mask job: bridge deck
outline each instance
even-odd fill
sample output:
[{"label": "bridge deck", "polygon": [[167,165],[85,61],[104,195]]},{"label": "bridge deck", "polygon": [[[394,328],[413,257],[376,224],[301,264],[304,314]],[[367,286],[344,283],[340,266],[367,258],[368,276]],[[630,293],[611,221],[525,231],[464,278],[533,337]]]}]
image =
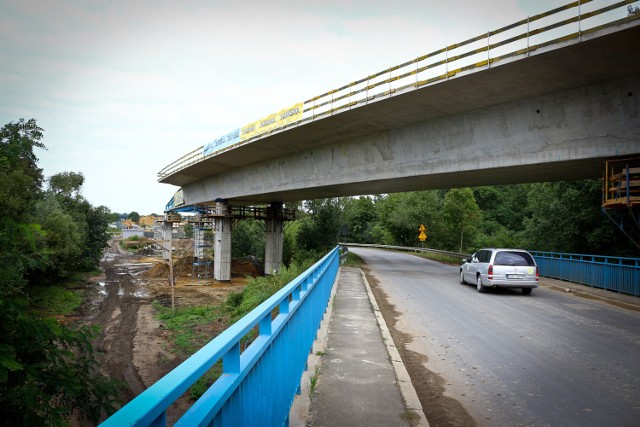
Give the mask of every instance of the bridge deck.
[{"label": "bridge deck", "polygon": [[440,118],[574,88],[640,73],[640,58],[637,53],[637,47],[640,43],[640,19],[634,19],[615,27],[611,27],[560,43],[550,45],[475,69],[457,74],[446,80],[418,88],[407,88],[390,96],[378,98],[335,115],[320,117],[297,126],[293,126],[194,163],[174,173],[161,177],[159,182],[182,186],[196,182],[206,177],[314,147],[388,130],[411,124]]}]

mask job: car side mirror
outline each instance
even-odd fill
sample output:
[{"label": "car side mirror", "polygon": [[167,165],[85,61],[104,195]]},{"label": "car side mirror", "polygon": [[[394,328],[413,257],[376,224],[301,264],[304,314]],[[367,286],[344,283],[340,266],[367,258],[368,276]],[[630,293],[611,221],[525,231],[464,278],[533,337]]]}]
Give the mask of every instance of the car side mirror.
[{"label": "car side mirror", "polygon": [[463,258],[462,261],[464,263],[466,263],[470,261],[466,258]]}]

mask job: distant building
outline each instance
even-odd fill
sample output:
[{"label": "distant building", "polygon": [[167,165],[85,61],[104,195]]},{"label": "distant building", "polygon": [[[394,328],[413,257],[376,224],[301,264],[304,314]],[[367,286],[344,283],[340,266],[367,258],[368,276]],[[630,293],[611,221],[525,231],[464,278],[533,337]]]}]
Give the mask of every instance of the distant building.
[{"label": "distant building", "polygon": [[137,226],[134,226],[134,228],[126,228],[122,229],[122,237],[126,239],[127,238],[135,236],[142,237],[144,237],[144,229],[141,228]]}]

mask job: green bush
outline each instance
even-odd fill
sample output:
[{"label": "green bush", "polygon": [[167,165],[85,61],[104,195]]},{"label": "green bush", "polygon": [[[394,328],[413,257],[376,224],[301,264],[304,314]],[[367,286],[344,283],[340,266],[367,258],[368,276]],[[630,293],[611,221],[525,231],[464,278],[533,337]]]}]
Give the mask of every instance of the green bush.
[{"label": "green bush", "polygon": [[83,299],[79,291],[70,290],[55,286],[50,286],[46,287],[35,287],[31,289],[31,303],[33,308],[45,315],[49,316],[56,315],[67,315],[71,314],[79,308],[82,303]]},{"label": "green bush", "polygon": [[273,275],[248,279],[248,284],[239,296],[237,295],[229,296],[227,300],[227,308],[231,313],[234,320],[241,318],[270,297],[302,273],[317,261],[318,257],[316,253],[312,251],[307,251],[304,257],[299,256],[294,259],[289,267],[281,267],[280,271]]}]

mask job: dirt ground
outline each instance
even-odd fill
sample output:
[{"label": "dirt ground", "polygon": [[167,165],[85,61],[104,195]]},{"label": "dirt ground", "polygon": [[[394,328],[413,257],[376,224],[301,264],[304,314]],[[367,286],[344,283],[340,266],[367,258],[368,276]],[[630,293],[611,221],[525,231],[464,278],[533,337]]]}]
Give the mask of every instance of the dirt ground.
[{"label": "dirt ground", "polygon": [[[126,384],[120,399],[125,404],[182,362],[185,357],[173,352],[169,333],[154,317],[152,302],[157,301],[170,308],[172,299],[176,308],[194,305],[211,305],[225,301],[228,293],[242,290],[246,284],[246,275],[256,276],[261,272],[250,262],[233,262],[232,267],[232,278],[230,282],[217,282],[212,279],[195,280],[191,277],[193,257],[184,254],[188,251],[188,243],[178,244],[187,248],[177,254],[174,260],[175,285],[173,298],[168,276],[170,265],[159,257],[135,255],[123,251],[114,240],[106,251],[101,264],[103,275],[94,278],[86,285],[88,297],[82,309],[81,323],[101,326],[101,332],[94,342],[94,347],[97,351],[99,366],[104,373]],[[173,424],[190,403],[183,399],[168,412],[168,421]],[[204,332],[214,337],[219,333],[222,326],[213,324]]]},{"label": "dirt ground", "polygon": [[377,279],[370,274],[370,270],[363,266],[367,279],[389,329],[394,342],[406,367],[419,399],[423,407],[428,409],[425,413],[431,426],[449,426],[472,427],[477,424],[459,401],[444,395],[444,378],[424,367],[427,360],[426,356],[407,349],[407,345],[412,342],[412,337],[399,331],[395,326],[400,313],[389,303],[386,295],[380,287]]}]

